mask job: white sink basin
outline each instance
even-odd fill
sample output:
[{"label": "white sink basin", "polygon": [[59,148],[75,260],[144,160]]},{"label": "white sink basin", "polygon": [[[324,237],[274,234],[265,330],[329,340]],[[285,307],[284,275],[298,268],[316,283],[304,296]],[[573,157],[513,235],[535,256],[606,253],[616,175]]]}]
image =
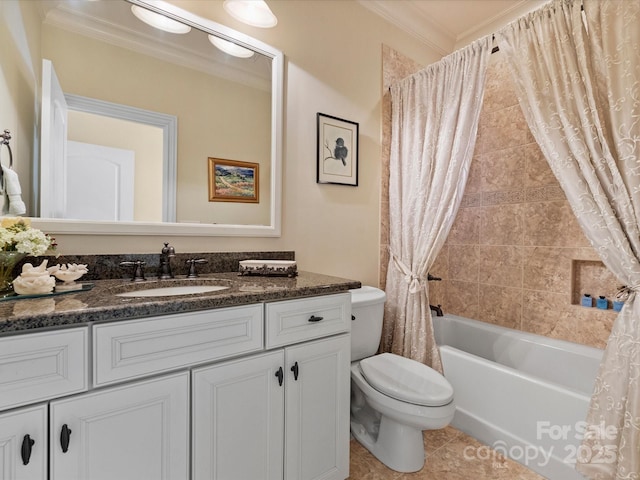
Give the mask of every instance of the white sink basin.
[{"label": "white sink basin", "polygon": [[115,296],[124,297],[157,297],[172,296],[192,294],[199,294],[206,293],[228,289],[230,287],[217,285],[189,285],[185,286],[171,286],[136,290],[118,294]]}]

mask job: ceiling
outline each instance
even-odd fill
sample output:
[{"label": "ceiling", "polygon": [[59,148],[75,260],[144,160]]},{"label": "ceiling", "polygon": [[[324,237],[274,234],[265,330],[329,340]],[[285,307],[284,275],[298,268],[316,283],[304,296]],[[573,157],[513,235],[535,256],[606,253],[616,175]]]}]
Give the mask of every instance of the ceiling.
[{"label": "ceiling", "polygon": [[503,26],[550,1],[548,0],[358,0],[360,4],[409,33],[442,55],[447,54],[470,43],[474,40],[493,33]]}]

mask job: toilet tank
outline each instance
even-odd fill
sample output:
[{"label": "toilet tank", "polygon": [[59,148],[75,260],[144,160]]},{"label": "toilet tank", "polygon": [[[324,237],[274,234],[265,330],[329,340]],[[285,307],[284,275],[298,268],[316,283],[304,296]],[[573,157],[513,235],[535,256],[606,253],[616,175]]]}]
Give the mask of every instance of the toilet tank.
[{"label": "toilet tank", "polygon": [[353,319],[351,326],[351,361],[359,360],[376,354],[380,341],[382,329],[384,306],[386,295],[384,291],[370,286],[363,286],[362,288],[350,290],[351,294],[352,311]]}]

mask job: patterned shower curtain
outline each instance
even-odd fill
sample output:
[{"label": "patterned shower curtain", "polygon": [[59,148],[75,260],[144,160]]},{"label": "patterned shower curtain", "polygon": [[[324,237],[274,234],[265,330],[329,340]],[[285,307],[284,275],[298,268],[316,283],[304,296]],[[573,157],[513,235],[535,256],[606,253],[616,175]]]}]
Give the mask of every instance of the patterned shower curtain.
[{"label": "patterned shower curtain", "polygon": [[487,37],[480,40],[392,86],[392,124],[389,196],[390,260],[387,274],[385,316],[381,349],[422,362],[442,372],[440,356],[435,342],[429,302],[427,275],[449,232],[462,198],[474,149],[488,63],[491,50],[491,39]]},{"label": "patterned shower curtain", "polygon": [[511,24],[496,35],[500,50],[507,56],[516,86],[516,91],[529,126],[563,189],[586,235],[604,263],[624,286],[618,294],[627,301],[612,329],[596,381],[588,413],[586,430],[581,447],[577,451],[577,470],[593,480],[640,479],[640,300],[637,295],[640,290],[640,0],[554,0],[550,4]]}]

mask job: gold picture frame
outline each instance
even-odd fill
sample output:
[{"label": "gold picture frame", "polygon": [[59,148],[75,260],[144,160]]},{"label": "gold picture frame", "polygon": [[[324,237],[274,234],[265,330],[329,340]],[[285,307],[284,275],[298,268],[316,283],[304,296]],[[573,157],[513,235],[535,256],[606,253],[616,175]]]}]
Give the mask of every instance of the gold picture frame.
[{"label": "gold picture frame", "polygon": [[239,161],[209,157],[208,160],[208,168],[209,202],[228,202],[259,203],[259,164],[257,163]]}]

